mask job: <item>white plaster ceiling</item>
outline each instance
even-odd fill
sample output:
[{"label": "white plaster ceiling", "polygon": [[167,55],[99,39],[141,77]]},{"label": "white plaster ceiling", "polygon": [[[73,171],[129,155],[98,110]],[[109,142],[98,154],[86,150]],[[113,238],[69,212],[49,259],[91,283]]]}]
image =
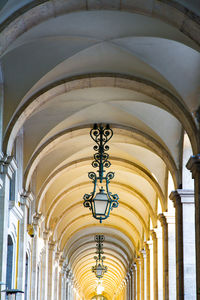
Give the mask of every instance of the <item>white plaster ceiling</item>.
[{"label": "white plaster ceiling", "polygon": [[[160,90],[171,93],[183,108],[193,112],[200,103],[199,99],[200,57],[197,45],[182,33],[170,25],[160,20],[137,14],[115,11],[100,11],[96,11],[71,13],[42,22],[20,36],[12,43],[1,58],[5,89],[5,102],[4,129],[8,128],[12,116],[18,113],[19,117],[16,123],[24,116],[24,120],[21,124],[24,137],[24,187],[33,191],[36,197],[36,210],[44,215],[44,228],[52,231],[52,238],[56,241],[75,277],[88,299],[92,297],[96,285],[95,276],[91,272],[95,250],[94,234],[103,233],[106,239],[105,245],[106,261],[109,271],[104,277],[105,291],[108,299],[113,299],[114,292],[121,283],[134,257],[143,246],[143,242],[149,238],[150,220],[156,227],[156,217],[159,205],[163,211],[167,209],[166,173],[171,170],[176,186],[179,180],[177,175],[180,161],[180,147],[182,140],[182,124],[175,118],[172,107],[158,100],[156,93],[148,94],[149,86],[146,91],[129,86],[120,88],[109,84],[110,80],[96,86],[80,86],[55,94],[49,90],[49,99],[44,93],[42,105],[39,97],[34,97],[35,109],[26,110],[31,104],[30,97],[48,85],[76,75],[83,75],[98,73],[117,73],[134,76],[160,86]],[[110,170],[115,172],[115,178],[110,185],[110,190],[120,196],[120,207],[113,210],[110,217],[101,225],[91,217],[89,210],[83,207],[83,194],[92,192],[92,184],[89,180],[87,174],[92,168],[93,143],[89,135],[90,127],[95,123],[110,123],[115,135],[109,143],[111,166]],[[14,3],[10,0],[4,10],[15,9]]]}]

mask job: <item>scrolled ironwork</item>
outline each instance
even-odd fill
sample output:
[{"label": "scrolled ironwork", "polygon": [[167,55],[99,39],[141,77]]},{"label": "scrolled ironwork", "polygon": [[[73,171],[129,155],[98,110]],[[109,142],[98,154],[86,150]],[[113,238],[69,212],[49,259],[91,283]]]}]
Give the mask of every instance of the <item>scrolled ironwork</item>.
[{"label": "scrolled ironwork", "polygon": [[96,181],[97,178],[96,173],[92,172],[89,172],[88,174],[88,178],[94,181]]},{"label": "scrolled ironwork", "polygon": [[104,242],[105,238],[104,235],[96,235],[95,237],[95,241],[99,243],[100,242]]},{"label": "scrolled ironwork", "polygon": [[96,254],[98,254],[98,256],[94,256],[94,258],[96,261],[96,265],[92,267],[92,273],[93,271],[98,279],[102,278],[105,273],[106,271],[107,273],[107,266],[104,266],[103,261],[104,261],[106,257],[101,255],[104,253],[103,250],[103,245],[104,239],[105,241],[104,235],[96,235],[94,239],[96,243]]},{"label": "scrolled ironwork", "polygon": [[[104,127],[100,124],[101,125],[94,124],[94,127],[91,129],[90,134],[91,138],[95,141],[96,145],[92,148],[95,150],[94,159],[91,165],[95,168],[98,168],[98,175],[94,172],[89,172],[88,177],[93,181],[94,185],[93,192],[89,194],[85,194],[83,198],[84,200],[84,206],[89,208],[92,212],[93,216],[101,222],[109,217],[110,211],[114,208],[118,207],[119,203],[118,204],[119,196],[116,194],[112,194],[109,190],[109,183],[115,176],[114,172],[109,172],[104,175],[105,171],[104,168],[108,168],[112,165],[109,160],[109,154],[105,152],[109,151],[108,141],[113,137],[113,132],[109,125],[107,125]],[[97,182],[102,184],[98,191],[100,192],[96,193]],[[104,189],[102,182],[105,182],[105,187]]]},{"label": "scrolled ironwork", "polygon": [[100,182],[102,182],[103,178],[103,174],[104,172],[103,167],[108,168],[112,165],[111,164],[109,160],[109,154],[104,152],[109,151],[109,146],[105,144],[112,138],[113,134],[113,132],[111,128],[110,128],[108,124],[105,128],[101,125],[98,126],[96,123],[92,129],[91,128],[90,134],[91,138],[95,141],[97,145],[96,144],[93,148],[97,153],[94,154],[94,162],[93,160],[92,165],[95,169],[99,167],[99,174]]},{"label": "scrolled ironwork", "polygon": [[106,180],[108,184],[110,181],[111,180],[114,178],[115,174],[114,172],[108,172],[106,176]]}]

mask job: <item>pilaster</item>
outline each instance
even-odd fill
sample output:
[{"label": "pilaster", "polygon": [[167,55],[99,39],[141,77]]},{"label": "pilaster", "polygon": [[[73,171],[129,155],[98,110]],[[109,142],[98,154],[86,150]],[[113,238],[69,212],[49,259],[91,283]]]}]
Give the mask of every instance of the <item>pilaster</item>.
[{"label": "pilaster", "polygon": [[186,166],[192,173],[192,178],[194,179],[195,207],[195,231],[196,251],[196,282],[197,300],[200,300],[200,154],[198,154],[194,156],[191,156]]},{"label": "pilaster", "polygon": [[143,249],[140,251],[141,255],[141,300],[146,300],[146,253],[145,249]]},{"label": "pilaster", "polygon": [[164,216],[165,216],[168,227],[168,274],[169,282],[168,280],[169,288],[169,300],[172,300],[176,298],[176,252],[176,238],[175,236],[176,232],[175,219],[175,215],[172,214],[167,212],[163,212]]},{"label": "pilaster", "polygon": [[135,281],[134,272],[134,266],[131,266],[130,271],[130,283],[131,291],[131,295],[130,299],[133,300],[134,300],[134,279]]},{"label": "pilaster", "polygon": [[43,216],[40,214],[36,213],[33,217],[33,223],[32,223],[34,231],[34,235],[32,239],[32,260],[31,265],[32,263],[31,281],[31,300],[37,300],[37,286],[38,280],[37,276],[38,276],[37,268],[38,258],[37,254],[38,250],[38,229],[42,220]]},{"label": "pilaster", "polygon": [[59,265],[59,261],[62,254],[62,252],[58,251],[56,251],[55,254],[55,265],[56,265],[55,269],[54,284],[54,300],[59,300],[59,267],[60,269]]},{"label": "pilaster", "polygon": [[135,299],[140,300],[141,300],[141,259],[142,258],[138,257],[134,260],[136,260],[137,270],[137,298]]},{"label": "pilaster", "polygon": [[[8,222],[9,200],[10,182],[11,178],[17,167],[16,164],[15,159],[12,157],[8,157],[4,156],[0,161],[0,181],[1,185],[0,194],[0,244],[0,281],[6,282],[6,274],[7,252],[7,246],[8,226]],[[4,299],[5,295],[2,295],[2,299]]]},{"label": "pilaster", "polygon": [[128,291],[129,299],[131,300],[131,299],[132,295],[131,297],[132,292],[131,281],[131,277],[130,270],[127,274],[128,280]]},{"label": "pilaster", "polygon": [[146,259],[146,300],[150,300],[150,253],[149,246],[147,242],[145,242]]},{"label": "pilaster", "polygon": [[151,234],[153,242],[153,288],[154,300],[158,300],[158,261],[157,256],[158,258],[157,251],[158,253],[157,248],[157,239],[155,231],[151,230]]},{"label": "pilaster", "polygon": [[126,275],[125,280],[125,292],[126,296],[125,299],[128,300],[129,298],[129,279],[128,275]]},{"label": "pilaster", "polygon": [[134,272],[134,300],[137,300],[137,264],[135,263],[133,264]]},{"label": "pilaster", "polygon": [[49,300],[53,300],[54,298],[53,290],[54,270],[53,266],[54,264],[54,257],[56,246],[54,242],[50,241],[48,243],[48,288],[47,293],[48,297],[46,298]]},{"label": "pilaster", "polygon": [[[19,229],[19,250],[18,267],[17,282],[17,286],[20,290],[24,291],[25,289],[26,265],[26,259],[27,239],[27,221],[28,209],[30,205],[30,204],[33,200],[33,195],[29,192],[24,192],[24,193],[20,195],[20,206],[23,213],[23,217],[20,222]],[[18,297],[20,300],[24,300],[25,294],[19,294]]]},{"label": "pilaster", "polygon": [[48,244],[49,238],[51,234],[51,232],[49,231],[44,231],[42,234],[43,239],[44,243],[43,253],[42,258],[42,266],[41,273],[42,287],[41,296],[41,300],[43,300],[47,299],[48,281]]},{"label": "pilaster", "polygon": [[177,295],[178,299],[184,299],[181,296],[188,300],[192,299],[196,299],[195,291],[196,287],[195,281],[196,281],[195,275],[196,271],[195,266],[195,247],[194,249],[195,241],[195,237],[194,214],[194,195],[193,191],[189,190],[176,190],[170,194],[170,198],[174,201],[176,212],[177,228],[176,243],[177,247],[176,251],[177,257],[177,271],[178,269],[177,287],[179,287],[177,290]]},{"label": "pilaster", "polygon": [[169,298],[169,285],[168,266],[168,226],[166,218],[164,215],[165,214],[159,214],[158,217],[162,227],[162,244],[163,254],[162,252],[163,258],[163,298],[164,300],[168,300]]}]

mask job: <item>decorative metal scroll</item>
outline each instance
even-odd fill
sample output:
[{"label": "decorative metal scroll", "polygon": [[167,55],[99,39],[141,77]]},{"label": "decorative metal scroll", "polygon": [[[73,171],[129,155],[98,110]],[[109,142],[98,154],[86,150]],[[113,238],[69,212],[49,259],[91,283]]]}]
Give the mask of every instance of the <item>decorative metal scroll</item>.
[{"label": "decorative metal scroll", "polygon": [[91,138],[95,141],[97,145],[96,144],[93,148],[97,153],[94,154],[94,160],[91,165],[95,168],[99,167],[99,179],[102,184],[104,169],[103,171],[104,166],[105,168],[109,168],[111,165],[110,161],[108,160],[109,158],[109,154],[105,152],[109,150],[109,146],[107,145],[108,141],[112,138],[113,134],[113,132],[111,128],[110,128],[108,124],[104,127],[101,125],[97,126],[95,123],[93,129],[91,129],[90,134]]},{"label": "decorative metal scroll", "polygon": [[97,235],[95,236],[96,246],[96,254],[99,256],[94,256],[94,258],[96,261],[96,265],[92,267],[92,273],[93,271],[98,279],[99,279],[103,277],[103,276],[107,271],[107,266],[104,266],[103,261],[104,261],[106,257],[101,255],[104,253],[103,250],[103,245],[104,239],[105,241],[104,235]]},{"label": "decorative metal scroll", "polygon": [[[90,194],[85,194],[83,197],[84,201],[83,205],[91,210],[93,215],[96,219],[100,220],[100,224],[104,220],[108,218],[111,210],[118,207],[119,203],[118,204],[119,196],[116,194],[112,194],[109,190],[109,185],[110,181],[114,178],[114,172],[109,172],[104,175],[105,171],[104,168],[108,168],[112,165],[109,160],[109,154],[106,152],[109,150],[109,146],[107,145],[108,141],[113,137],[113,131],[108,124],[104,127],[100,124],[101,125],[94,124],[94,127],[91,129],[90,134],[91,138],[95,141],[96,145],[92,148],[95,150],[94,159],[91,165],[95,168],[98,168],[98,175],[94,172],[89,172],[88,175],[89,179],[91,179],[94,185],[93,190]],[[105,187],[108,200],[108,208],[104,216],[97,216],[94,207],[94,200],[96,193],[97,184],[98,180],[101,184],[105,180]]]}]

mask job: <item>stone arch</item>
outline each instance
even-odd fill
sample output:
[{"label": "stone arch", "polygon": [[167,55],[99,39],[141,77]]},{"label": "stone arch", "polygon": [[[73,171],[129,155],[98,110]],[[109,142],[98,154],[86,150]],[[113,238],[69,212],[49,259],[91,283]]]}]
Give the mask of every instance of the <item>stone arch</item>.
[{"label": "stone arch", "polygon": [[96,74],[89,74],[67,78],[49,85],[29,98],[18,110],[11,121],[5,135],[3,146],[4,152],[10,155],[12,151],[13,143],[18,132],[25,122],[35,110],[39,106],[51,99],[55,96],[63,94],[73,90],[85,88],[109,86],[133,90],[142,93],[155,99],[160,107],[169,112],[176,118],[178,119],[185,129],[190,139],[194,154],[198,153],[199,145],[198,129],[192,116],[180,99],[175,96],[165,89],[150,81],[138,77],[119,74],[109,74],[100,73]]},{"label": "stone arch", "polygon": [[[123,134],[131,135],[135,139],[143,143],[148,148],[155,153],[164,161],[171,172],[174,182],[175,186],[178,186],[180,182],[180,177],[179,172],[173,158],[168,150],[158,141],[154,138],[147,134],[135,128],[114,124],[112,124],[112,128],[116,128],[118,130],[124,130]],[[74,133],[79,130],[88,128],[88,129],[92,127],[92,124],[84,126],[79,126],[67,129],[59,133],[42,144],[34,153],[31,158],[25,171],[24,178],[25,184],[25,189],[29,188],[30,179],[32,174],[43,155],[45,155],[45,152],[52,147],[53,144],[58,143],[58,141],[64,138],[68,134]]]},{"label": "stone arch", "polygon": [[[134,170],[140,175],[144,177],[152,186],[158,195],[160,199],[163,212],[165,209],[166,203],[164,195],[159,185],[153,176],[147,170],[135,163],[130,161],[118,158],[113,157],[112,160],[117,164],[118,164],[122,163],[127,169]],[[37,207],[38,211],[40,211],[41,205],[42,200],[48,188],[53,181],[59,174],[59,173],[63,172],[68,168],[72,168],[75,166],[83,164],[91,160],[89,159],[91,158],[86,158],[78,160],[69,163],[63,166],[51,174],[44,183],[37,197],[37,202],[38,200]]]},{"label": "stone arch", "polygon": [[[112,185],[121,187],[122,189],[126,190],[131,194],[137,197],[146,207],[149,212],[153,224],[155,228],[157,223],[157,218],[155,213],[154,212],[152,207],[145,196],[143,195],[138,191],[132,187],[129,186],[121,183],[112,182]],[[80,185],[76,185],[64,191],[63,191],[53,199],[52,203],[49,208],[47,212],[45,222],[45,226],[47,229],[48,231],[50,228],[50,220],[54,210],[58,204],[62,199],[64,196],[68,195],[75,190],[80,188],[80,186],[85,186],[89,183],[88,182],[84,182]],[[142,221],[143,224],[144,222],[143,217],[137,211],[137,213],[139,217]],[[128,207],[130,206],[125,204],[123,205],[126,205]],[[132,207],[129,208],[133,209]]]},{"label": "stone arch", "polygon": [[26,5],[15,12],[3,22],[0,28],[2,32],[2,40],[0,40],[1,48],[0,54],[4,52],[11,42],[26,31],[39,24],[53,17],[57,17],[72,12],[96,10],[115,10],[126,11],[157,18],[172,25],[195,42],[198,46],[200,43],[200,29],[197,22],[196,23],[194,13],[184,9],[185,8],[178,10],[179,6],[173,3],[168,2],[167,4],[159,1],[152,2],[152,4],[148,5],[142,0],[142,4],[132,0],[132,3],[124,1],[117,1],[113,6],[113,4],[102,0],[97,2],[89,2],[86,0],[82,0],[74,2],[73,0],[68,1],[66,4],[62,3],[60,4],[58,0],[51,1],[45,0],[41,0],[36,3],[31,3]]}]

